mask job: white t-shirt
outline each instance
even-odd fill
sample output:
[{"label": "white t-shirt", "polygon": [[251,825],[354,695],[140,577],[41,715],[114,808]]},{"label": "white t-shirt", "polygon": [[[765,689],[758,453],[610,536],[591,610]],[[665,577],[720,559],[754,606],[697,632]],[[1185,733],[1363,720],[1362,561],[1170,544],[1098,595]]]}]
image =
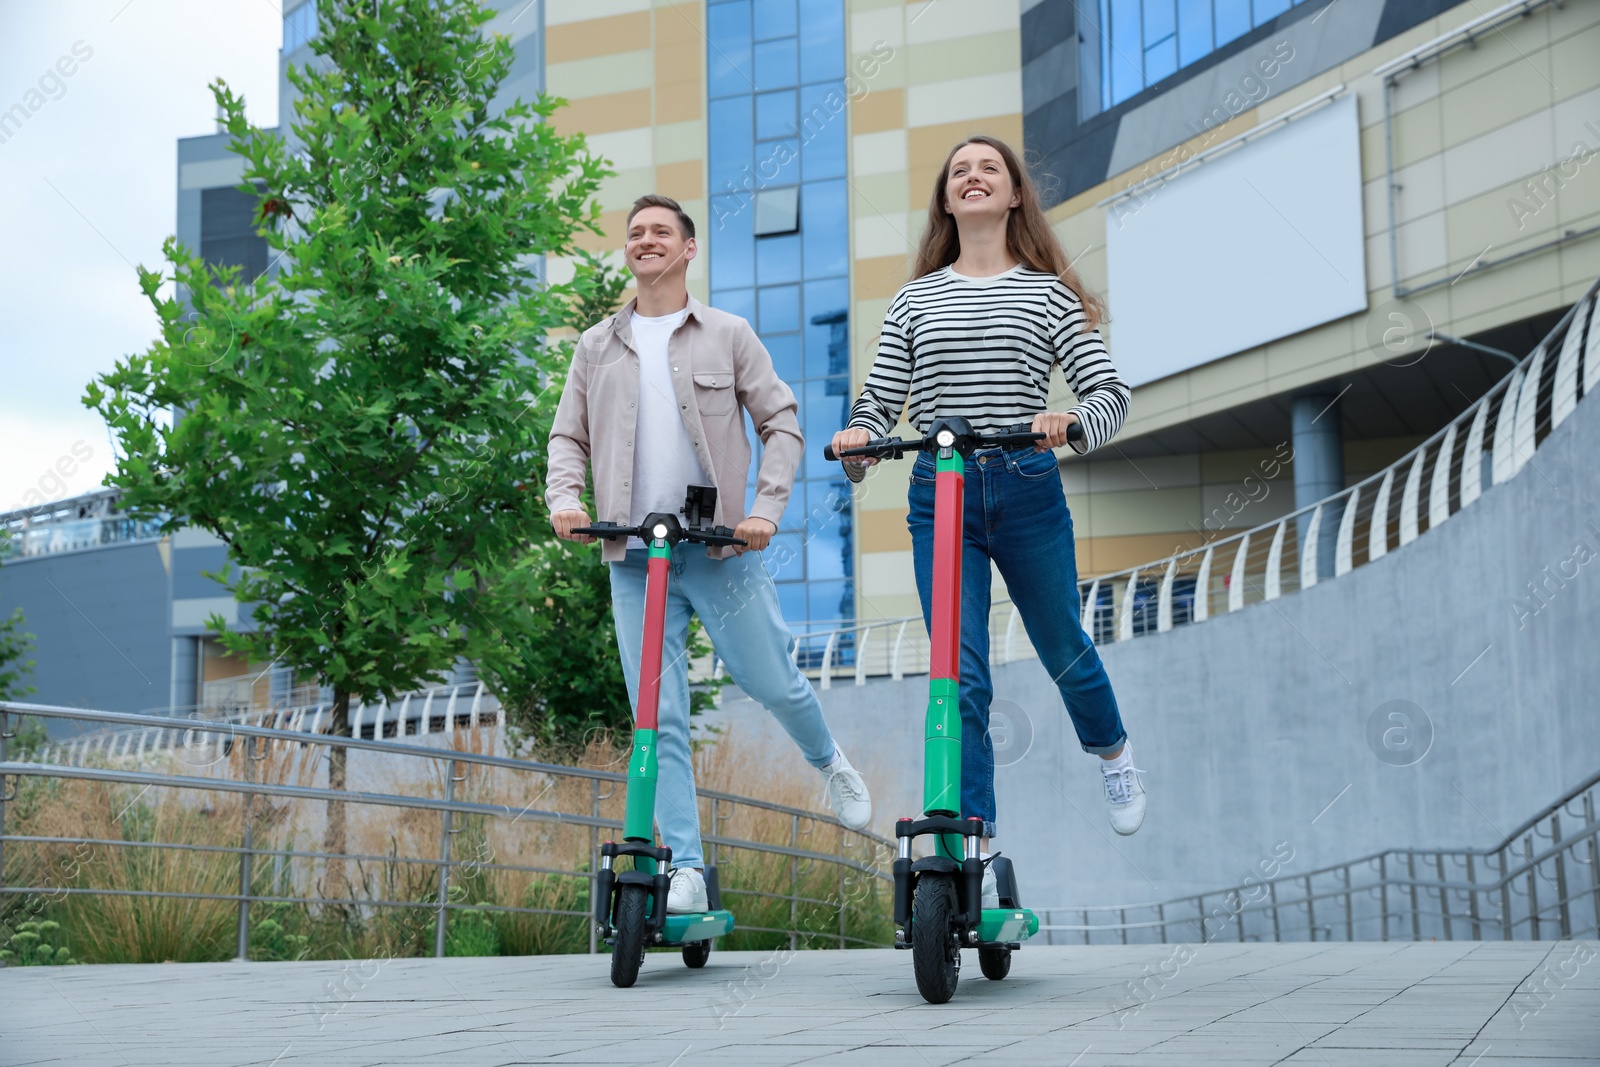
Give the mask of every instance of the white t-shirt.
[{"label": "white t-shirt", "polygon": [[[637,526],[652,512],[680,513],[688,485],[713,485],[700,462],[682,418],[672,381],[668,353],[668,338],[687,318],[687,308],[670,315],[649,318],[633,312],[630,325],[639,360],[640,376],[629,524]],[[629,538],[628,548],[643,548],[647,545],[638,538]]]}]

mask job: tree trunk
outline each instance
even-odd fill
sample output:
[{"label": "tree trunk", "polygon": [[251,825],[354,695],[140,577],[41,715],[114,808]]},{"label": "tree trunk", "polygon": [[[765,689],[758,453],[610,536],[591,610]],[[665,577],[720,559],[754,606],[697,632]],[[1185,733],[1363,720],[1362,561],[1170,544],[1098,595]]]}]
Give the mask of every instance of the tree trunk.
[{"label": "tree trunk", "polygon": [[[332,900],[342,900],[348,898],[350,887],[343,858],[337,858],[347,851],[346,818],[346,804],[342,801],[329,800],[326,809],[326,825],[323,851],[327,855],[322,896]],[[344,791],[346,787],[347,748],[340,745],[329,746],[328,786],[330,790]],[[351,737],[349,714],[350,692],[336,689],[332,711],[332,735],[340,737]],[[336,912],[343,910],[341,905],[332,905]]]}]

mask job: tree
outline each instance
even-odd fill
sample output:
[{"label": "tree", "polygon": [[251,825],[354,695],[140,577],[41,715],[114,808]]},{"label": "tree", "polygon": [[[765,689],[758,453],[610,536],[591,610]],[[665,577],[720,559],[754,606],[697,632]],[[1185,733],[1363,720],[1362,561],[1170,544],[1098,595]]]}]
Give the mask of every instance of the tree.
[{"label": "tree", "polygon": [[[333,733],[348,737],[350,700],[375,700],[439,680],[452,664],[497,639],[507,623],[480,607],[480,593],[525,555],[527,539],[549,529],[537,481],[543,469],[545,384],[564,367],[545,335],[564,321],[577,288],[539,283],[531,269],[537,256],[569,254],[579,228],[596,229],[598,184],[609,172],[577,136],[563,136],[547,121],[561,100],[516,101],[492,117],[489,104],[512,65],[513,45],[481,31],[492,13],[474,0],[319,0],[318,66],[287,72],[297,92],[295,144],[246,123],[243,100],[219,80],[211,86],[237,153],[247,162],[239,188],[256,198],[258,226],[279,266],[252,280],[233,267],[212,268],[172,239],[164,247],[171,274],[140,269],[140,285],[159,317],[160,338],[88,387],[85,403],[105,416],[123,452],[107,482],[122,489],[125,508],[164,519],[164,530],[198,525],[226,543],[229,563],[216,576],[249,610],[253,631],[227,631],[218,616],[208,624],[235,654],[294,665],[333,689]],[[330,855],[345,851],[344,804],[330,802],[325,846]],[[345,788],[346,749],[330,749],[328,786]],[[342,891],[343,864],[329,860],[326,892]]]},{"label": "tree", "polygon": [[23,681],[31,672],[35,662],[27,657],[31,650],[34,636],[24,630],[25,620],[20,606],[7,618],[0,619],[0,700],[16,700],[33,692],[34,688]]}]

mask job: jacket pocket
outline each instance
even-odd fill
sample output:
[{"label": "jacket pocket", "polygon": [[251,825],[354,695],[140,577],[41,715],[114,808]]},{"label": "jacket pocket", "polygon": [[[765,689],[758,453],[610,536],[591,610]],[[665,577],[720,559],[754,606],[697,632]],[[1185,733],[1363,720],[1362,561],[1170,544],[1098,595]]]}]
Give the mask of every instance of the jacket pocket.
[{"label": "jacket pocket", "polygon": [[735,406],[734,376],[732,370],[697,371],[693,373],[696,401],[702,415],[727,415],[733,413]]}]

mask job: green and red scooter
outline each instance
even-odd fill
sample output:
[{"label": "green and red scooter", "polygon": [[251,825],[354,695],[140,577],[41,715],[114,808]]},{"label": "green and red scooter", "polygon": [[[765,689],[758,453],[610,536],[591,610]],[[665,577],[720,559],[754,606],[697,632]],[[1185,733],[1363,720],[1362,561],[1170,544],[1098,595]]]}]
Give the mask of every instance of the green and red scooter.
[{"label": "green and red scooter", "polygon": [[[1024,424],[997,435],[978,435],[965,418],[936,417],[926,438],[882,438],[835,455],[831,445],[823,450],[827,460],[861,457],[900,459],[908,452],[931,451],[936,459],[933,579],[930,644],[930,690],[925,723],[924,813],[922,819],[901,818],[895,826],[899,852],[893,865],[896,948],[911,950],[917,988],[926,1001],[937,1005],[951,1000],[958,984],[961,948],[976,947],[983,975],[997,981],[1009,974],[1011,953],[1038,931],[1038,916],[1022,906],[1011,861],[997,854],[985,862],[978,853],[983,826],[981,818],[960,819],[961,722],[959,704],[961,569],[964,532],[964,472],[966,457],[983,448],[1027,449],[1044,436]],[[982,908],[982,882],[986,863],[995,874],[1000,908]],[[913,860],[912,842],[922,835],[933,838],[933,854]],[[1081,439],[1083,429],[1075,423],[1068,428],[1068,439]]]},{"label": "green and red scooter", "polygon": [[[599,935],[612,946],[611,981],[623,989],[635,984],[648,946],[681,945],[684,962],[689,968],[703,968],[710,956],[713,939],[734,930],[734,915],[722,908],[716,868],[708,864],[704,871],[709,908],[707,912],[677,915],[666,914],[671,871],[671,849],[655,843],[654,825],[657,770],[656,745],[665,615],[672,547],[680,542],[719,546],[745,545],[729,528],[714,525],[717,489],[709,486],[689,486],[681,523],[676,515],[652,512],[637,528],[602,521],[573,531],[608,540],[638,536],[648,544],[645,614],[635,722],[626,790],[623,841],[603,843],[593,897],[593,913]],[[617,870],[616,860],[629,857],[631,869]]]}]

